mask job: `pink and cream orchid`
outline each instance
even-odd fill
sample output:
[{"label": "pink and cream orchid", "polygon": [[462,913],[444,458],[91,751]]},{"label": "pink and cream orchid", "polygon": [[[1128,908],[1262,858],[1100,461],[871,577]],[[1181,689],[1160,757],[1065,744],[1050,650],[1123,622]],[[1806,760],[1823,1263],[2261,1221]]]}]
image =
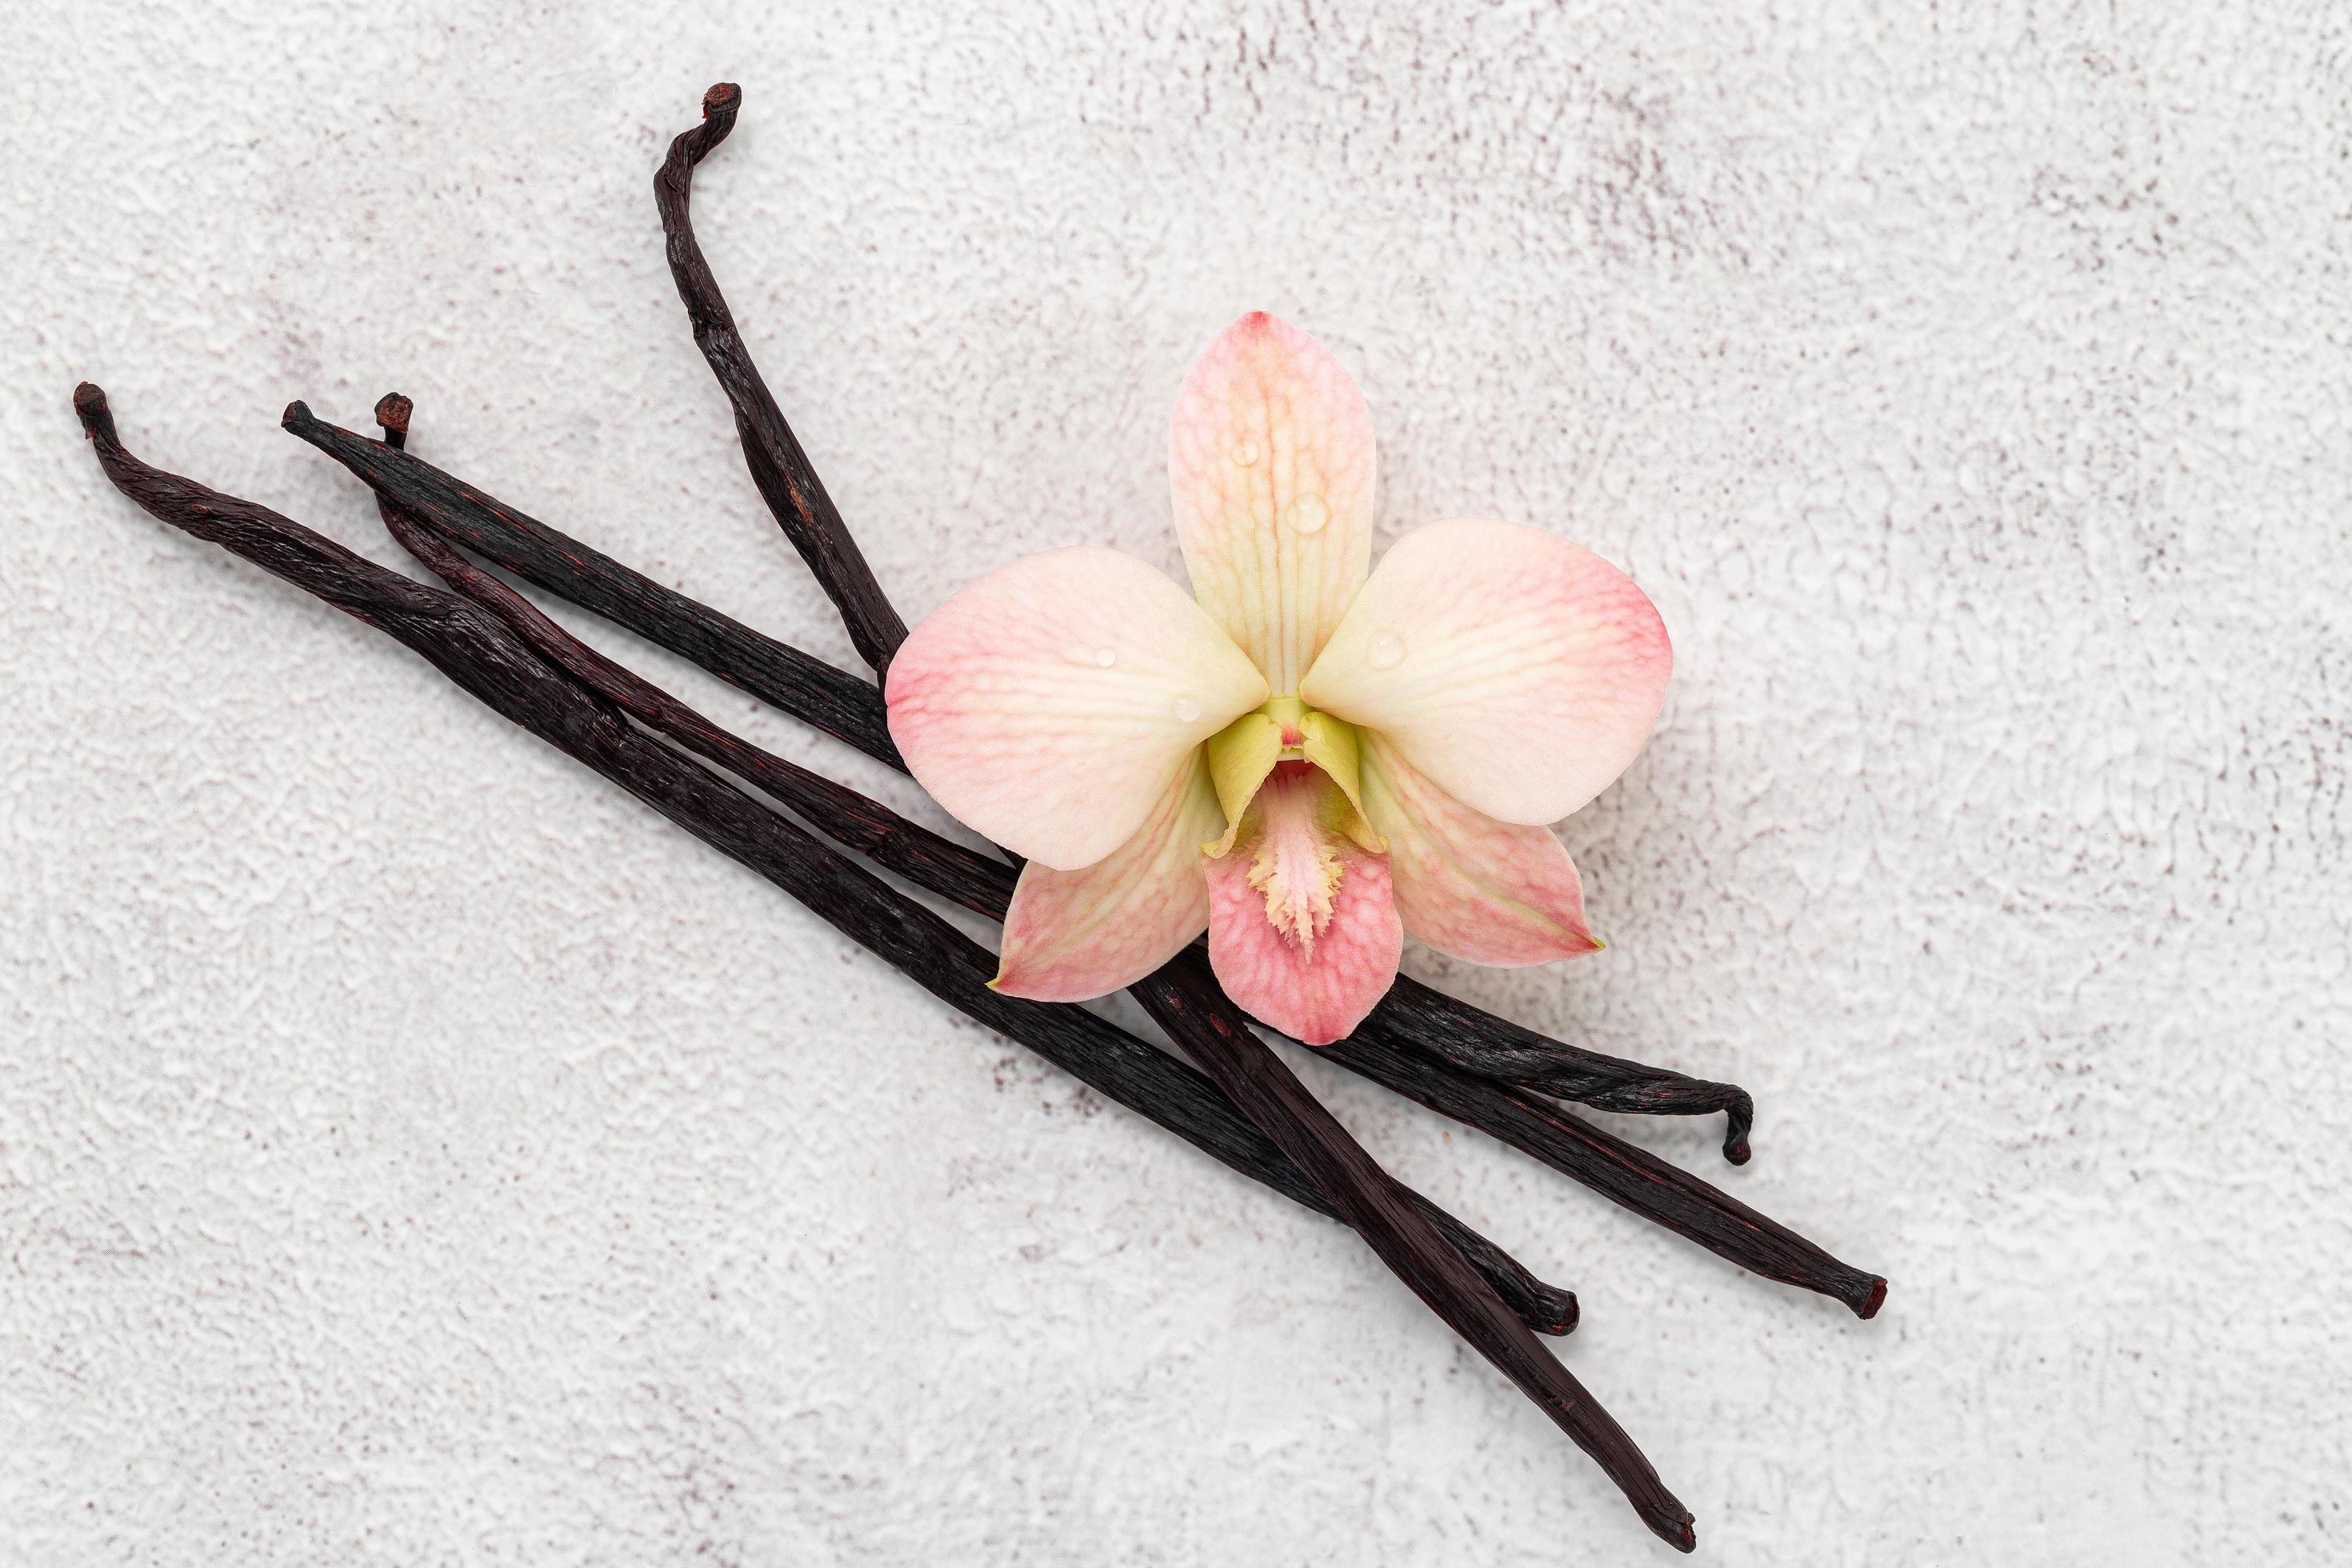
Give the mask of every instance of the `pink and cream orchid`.
[{"label": "pink and cream orchid", "polygon": [[1288,323],[1259,312],[1237,321],[1202,355],[1179,395],[1171,445],[1174,510],[1192,598],[1149,564],[1105,548],[1074,547],[1020,559],[960,591],[916,629],[888,667],[890,731],[915,776],[953,816],[1027,858],[1004,927],[998,988],[1024,998],[1076,1002],[1132,984],[1208,930],[1211,962],[1227,994],[1257,1019],[1312,1045],[1346,1037],[1392,984],[1405,935],[1472,963],[1524,966],[1594,951],[1576,868],[1547,825],[1583,806],[1630,765],[1662,705],[1672,654],[1657,612],[1632,580],[1589,552],[1541,531],[1498,521],[1443,521],[1406,535],[1370,570],[1374,442],[1365,400],[1327,349]]}]

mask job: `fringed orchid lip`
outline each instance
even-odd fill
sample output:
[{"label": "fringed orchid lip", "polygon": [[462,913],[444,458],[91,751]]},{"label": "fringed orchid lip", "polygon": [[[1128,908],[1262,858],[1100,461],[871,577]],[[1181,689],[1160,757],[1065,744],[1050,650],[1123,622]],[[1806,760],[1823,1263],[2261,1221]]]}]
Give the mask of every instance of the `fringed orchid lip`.
[{"label": "fringed orchid lip", "polygon": [[1464,520],[1418,529],[1370,566],[1374,443],[1365,400],[1328,351],[1290,324],[1258,312],[1237,321],[1205,351],[1179,394],[1170,449],[1175,518],[1194,597],[1144,563],[1104,549],[1061,550],[1012,563],[956,595],[915,630],[890,665],[887,692],[892,734],[916,776],[960,821],[1029,858],[1006,922],[999,988],[1038,1000],[1081,1000],[1129,985],[1208,930],[1212,962],[1230,995],[1259,1020],[1318,1045],[1349,1034],[1393,981],[1405,934],[1474,963],[1527,965],[1595,951],[1575,867],[1546,826],[1589,802],[1638,754],[1662,704],[1672,660],[1664,627],[1641,590],[1608,563],[1539,529]]}]

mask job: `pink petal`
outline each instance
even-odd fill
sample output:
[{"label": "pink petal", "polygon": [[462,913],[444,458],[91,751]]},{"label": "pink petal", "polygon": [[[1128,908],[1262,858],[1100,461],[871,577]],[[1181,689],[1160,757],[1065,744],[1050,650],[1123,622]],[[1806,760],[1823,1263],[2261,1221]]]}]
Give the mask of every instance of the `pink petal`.
[{"label": "pink petal", "polygon": [[1291,693],[1365,580],[1369,559],[1375,450],[1369,411],[1353,381],[1320,343],[1287,322],[1259,311],[1235,321],[1202,353],[1179,394],[1170,446],[1174,509],[1187,567],[1199,602],[1257,664],[1276,694]]},{"label": "pink petal", "polygon": [[1341,824],[1352,809],[1327,778],[1286,763],[1265,785],[1234,852],[1207,862],[1211,963],[1228,995],[1253,1016],[1309,1045],[1325,1045],[1349,1034],[1392,984],[1401,956],[1402,931],[1393,898],[1386,857],[1364,852],[1347,837]]},{"label": "pink petal", "polygon": [[1150,973],[1192,942],[1208,924],[1209,901],[1201,846],[1222,830],[1223,815],[1206,770],[1197,757],[1193,766],[1174,782],[1135,836],[1104,858],[1077,871],[1057,871],[1033,860],[1023,871],[1005,920],[997,988],[1010,994],[1039,1001],[1079,1001],[1115,993]]},{"label": "pink petal", "polygon": [[1133,837],[1204,740],[1267,698],[1264,679],[1225,635],[1166,577],[1142,562],[1109,550],[1084,546],[1024,557],[962,589],[917,627],[888,666],[888,727],[913,775],[952,816],[984,836],[1051,868],[1072,870],[1099,860]]},{"label": "pink petal", "polygon": [[1377,734],[1365,735],[1360,769],[1365,813],[1390,845],[1389,867],[1404,933],[1452,956],[1490,966],[1509,967],[1540,963],[1600,950],[1586,923],[1580,879],[1566,849],[1547,827],[1507,824],[1472,810],[1441,791]]},{"label": "pink petal", "polygon": [[1580,807],[1622,773],[1644,743],[1663,702],[1673,659],[1667,636],[1654,607],[1630,578],[1586,550],[1538,530],[1500,522],[1455,521],[1431,524],[1406,536],[1384,557],[1300,686],[1308,704],[1381,734],[1440,787],[1470,807],[1507,823],[1546,825]]}]

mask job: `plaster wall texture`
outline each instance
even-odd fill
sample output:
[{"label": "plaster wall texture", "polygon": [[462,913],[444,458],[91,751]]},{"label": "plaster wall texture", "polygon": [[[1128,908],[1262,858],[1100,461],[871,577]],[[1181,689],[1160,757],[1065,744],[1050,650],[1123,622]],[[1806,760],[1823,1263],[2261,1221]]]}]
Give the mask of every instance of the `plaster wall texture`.
[{"label": "plaster wall texture", "polygon": [[[910,616],[1017,552],[1096,541],[1179,569],[1165,498],[1165,416],[1191,356],[1235,313],[1267,307],[1318,332],[1364,384],[1381,432],[1381,537],[1446,514],[1551,526],[1625,565],[1661,605],[1680,659],[1657,739],[1625,780],[1565,826],[1610,952],[1556,970],[1490,973],[1412,953],[1411,969],[1544,1029],[1752,1088],[1762,1109],[1752,1167],[1722,1167],[1708,1128],[1613,1124],[1894,1279],[1878,1322],[1747,1277],[1524,1162],[1295,1053],[1300,1068],[1392,1167],[1582,1294],[1586,1322],[1563,1352],[1696,1510],[1706,1558],[1726,1563],[2323,1564],[2352,1561],[2352,1347],[2340,1325],[2352,1231],[2347,726],[2352,700],[2352,22],[2343,5],[2126,5],[804,6],[33,5],[14,12],[0,110],[0,1562],[32,1563],[1635,1563],[1664,1559],[1589,1465],[1336,1226],[1285,1205],[956,1018],[772,891],[471,703],[402,649],[121,501],[75,434],[71,385],[103,383],[136,449],[396,561],[362,490],[275,426],[290,396],[352,425],[390,387],[418,398],[417,449],[738,616],[850,664],[845,637],[759,506],[665,271],[647,179],[712,79],[745,84],[745,122],[699,182],[706,247],[807,447]],[[574,624],[753,735],[926,814],[909,788],[620,636]]]}]

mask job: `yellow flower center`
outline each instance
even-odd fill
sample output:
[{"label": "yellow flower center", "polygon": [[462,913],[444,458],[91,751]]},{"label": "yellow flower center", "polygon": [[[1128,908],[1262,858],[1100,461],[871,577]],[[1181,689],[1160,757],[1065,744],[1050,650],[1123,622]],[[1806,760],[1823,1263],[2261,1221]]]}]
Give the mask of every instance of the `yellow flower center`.
[{"label": "yellow flower center", "polygon": [[1295,695],[1276,697],[1211,738],[1204,745],[1212,778],[1228,825],[1223,837],[1203,848],[1213,858],[1230,851],[1250,807],[1278,764],[1286,762],[1308,763],[1336,784],[1349,805],[1345,832],[1361,847],[1374,853],[1385,852],[1386,845],[1363,816],[1360,792],[1360,742],[1356,728],[1328,714],[1311,709]]}]

